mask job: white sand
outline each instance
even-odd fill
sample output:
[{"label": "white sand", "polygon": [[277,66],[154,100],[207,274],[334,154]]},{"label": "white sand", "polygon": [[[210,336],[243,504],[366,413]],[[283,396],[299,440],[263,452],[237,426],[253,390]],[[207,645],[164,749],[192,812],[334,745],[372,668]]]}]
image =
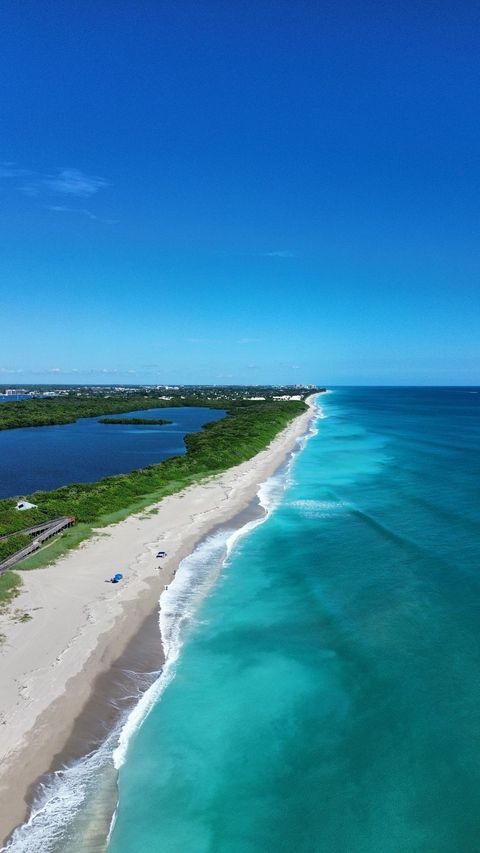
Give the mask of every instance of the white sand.
[{"label": "white sand", "polygon": [[[25,817],[27,789],[40,775],[48,770],[54,757],[65,743],[78,714],[89,697],[94,679],[116,659],[136,632],[145,616],[155,607],[164,584],[170,580],[179,562],[215,526],[230,519],[247,506],[257,493],[259,485],[282,464],[308,426],[316,410],[310,397],[310,411],[300,416],[275,439],[268,448],[249,461],[160,501],[156,514],[139,513],[105,529],[45,569],[22,572],[23,588],[8,614],[0,615],[0,631],[6,638],[0,649],[1,684],[0,703],[0,839]],[[14,609],[31,614],[31,620],[22,624],[11,617]],[[104,582],[119,570],[125,579],[117,586]],[[155,556],[158,550],[166,550],[168,558],[160,562]]]}]

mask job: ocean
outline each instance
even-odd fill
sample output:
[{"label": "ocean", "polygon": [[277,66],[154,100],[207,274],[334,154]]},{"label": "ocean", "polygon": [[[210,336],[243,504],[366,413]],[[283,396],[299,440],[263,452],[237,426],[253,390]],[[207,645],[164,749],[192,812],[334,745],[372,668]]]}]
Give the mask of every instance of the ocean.
[{"label": "ocean", "polygon": [[[318,398],[323,412],[300,453],[259,492],[267,517],[240,530],[223,530],[211,536],[185,561],[162,600],[161,625],[167,663],[117,736],[106,746],[103,767],[114,765],[118,772],[118,801],[108,843],[108,853],[439,853],[477,853],[480,845],[480,417],[480,390],[475,388],[338,388]],[[95,798],[95,773],[90,771],[84,797],[79,795],[83,769],[73,768],[39,810],[39,819],[17,835],[9,850],[91,851],[86,831],[78,817]],[[73,847],[65,842],[70,826],[76,827]]]}]

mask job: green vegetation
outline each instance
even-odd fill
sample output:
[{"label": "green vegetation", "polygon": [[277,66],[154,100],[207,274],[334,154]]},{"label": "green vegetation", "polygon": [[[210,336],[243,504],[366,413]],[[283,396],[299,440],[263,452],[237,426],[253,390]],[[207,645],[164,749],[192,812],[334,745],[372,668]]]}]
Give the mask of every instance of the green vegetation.
[{"label": "green vegetation", "polygon": [[15,565],[15,569],[30,570],[41,568],[57,559],[68,551],[77,547],[83,541],[87,538],[92,535],[93,524],[76,524],[72,528],[68,528],[57,536],[45,542],[40,549],[21,561],[21,563]]},{"label": "green vegetation", "polygon": [[1,562],[18,551],[30,544],[32,540],[30,536],[23,534],[16,534],[0,542],[0,562]]},{"label": "green vegetation", "polygon": [[128,418],[112,418],[106,417],[99,420],[100,423],[105,424],[113,424],[136,425],[162,425],[171,424],[172,421],[164,419],[134,418],[136,417]]},{"label": "green vegetation", "polygon": [[19,594],[22,583],[21,579],[18,575],[11,571],[7,571],[0,575],[0,609],[4,608]]},{"label": "green vegetation", "polygon": [[20,514],[15,508],[15,499],[0,500],[0,534],[14,533],[27,524],[31,525],[63,515],[74,515],[78,523],[59,537],[21,564],[21,568],[34,568],[44,565],[91,534],[93,527],[100,527],[120,520],[133,512],[141,511],[156,501],[210,475],[216,474],[249,459],[266,447],[279,431],[283,429],[291,420],[306,410],[304,401],[240,401],[216,400],[211,407],[228,409],[228,417],[206,425],[201,432],[189,434],[185,438],[187,453],[182,456],[172,457],[160,463],[122,475],[113,476],[94,483],[71,484],[49,492],[37,491],[28,499],[38,506]]},{"label": "green vegetation", "polygon": [[54,398],[34,398],[19,401],[9,402],[0,406],[0,430],[37,426],[58,425],[72,423],[78,419],[141,410],[148,408],[162,408],[189,404],[185,401],[168,401],[144,395],[117,395],[111,396],[84,397],[66,396]]},{"label": "green vegetation", "polygon": [[[120,387],[83,386],[57,388],[55,397],[29,398],[0,405],[0,430],[32,426],[43,426],[73,423],[79,418],[105,416],[146,409],[159,409],[182,406],[203,406],[221,408],[228,408],[226,401],[231,405],[241,405],[247,402],[272,402],[275,397],[281,401],[282,396],[296,395],[304,399],[307,395],[326,389],[309,386],[258,386],[254,388],[246,386],[169,386],[120,388]],[[29,393],[48,392],[48,386],[28,386],[18,391]]]},{"label": "green vegetation", "polygon": [[14,620],[17,622],[21,623],[25,623],[29,621],[33,618],[31,614],[25,611],[20,611],[22,610],[16,609],[14,615]]}]

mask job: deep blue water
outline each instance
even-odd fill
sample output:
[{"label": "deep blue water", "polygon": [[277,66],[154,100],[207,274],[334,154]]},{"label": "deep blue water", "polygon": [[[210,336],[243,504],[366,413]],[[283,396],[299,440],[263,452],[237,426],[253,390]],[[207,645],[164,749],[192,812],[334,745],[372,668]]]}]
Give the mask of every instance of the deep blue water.
[{"label": "deep blue water", "polygon": [[167,425],[137,426],[100,424],[97,418],[83,418],[72,424],[0,431],[0,497],[26,495],[38,489],[49,490],[72,482],[92,482],[110,475],[128,472],[185,452],[184,435],[199,430],[206,422],[219,420],[226,415],[224,411],[199,407],[174,407],[122,413],[113,417],[130,417],[163,418],[173,422]]}]

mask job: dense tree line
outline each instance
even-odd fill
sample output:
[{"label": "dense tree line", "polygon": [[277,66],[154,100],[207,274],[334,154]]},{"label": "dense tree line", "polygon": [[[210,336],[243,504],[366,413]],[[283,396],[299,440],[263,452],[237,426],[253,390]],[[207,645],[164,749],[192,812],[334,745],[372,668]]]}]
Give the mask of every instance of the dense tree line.
[{"label": "dense tree line", "polygon": [[[32,399],[3,403],[0,407],[0,430],[26,427],[56,425],[72,423],[81,418],[94,417],[146,409],[185,406],[206,405],[205,400],[199,401],[194,397],[183,400],[179,398],[170,401],[143,395],[120,395],[108,397],[60,397],[48,399]],[[217,408],[221,407],[216,399],[211,405]]]},{"label": "dense tree line", "polygon": [[[151,496],[152,502],[176,491],[208,475],[215,474],[249,459],[266,447],[279,431],[283,429],[292,419],[306,410],[306,404],[301,401],[258,402],[248,401],[233,404],[226,400],[209,403],[212,408],[227,408],[228,416],[222,420],[208,423],[201,432],[188,434],[185,438],[187,453],[181,456],[172,457],[160,463],[122,475],[112,476],[94,483],[71,484],[51,491],[37,491],[27,498],[38,507],[24,512],[17,512],[14,499],[0,500],[0,534],[18,531],[23,527],[64,515],[74,515],[79,522],[102,525],[102,517],[134,505]],[[120,405],[119,401],[98,400],[104,413],[105,403]],[[3,404],[0,413],[14,404]],[[27,401],[32,402],[58,402],[54,401]],[[125,400],[120,403],[125,410]],[[66,416],[74,414],[70,409]],[[133,408],[129,398],[128,407]]]}]

